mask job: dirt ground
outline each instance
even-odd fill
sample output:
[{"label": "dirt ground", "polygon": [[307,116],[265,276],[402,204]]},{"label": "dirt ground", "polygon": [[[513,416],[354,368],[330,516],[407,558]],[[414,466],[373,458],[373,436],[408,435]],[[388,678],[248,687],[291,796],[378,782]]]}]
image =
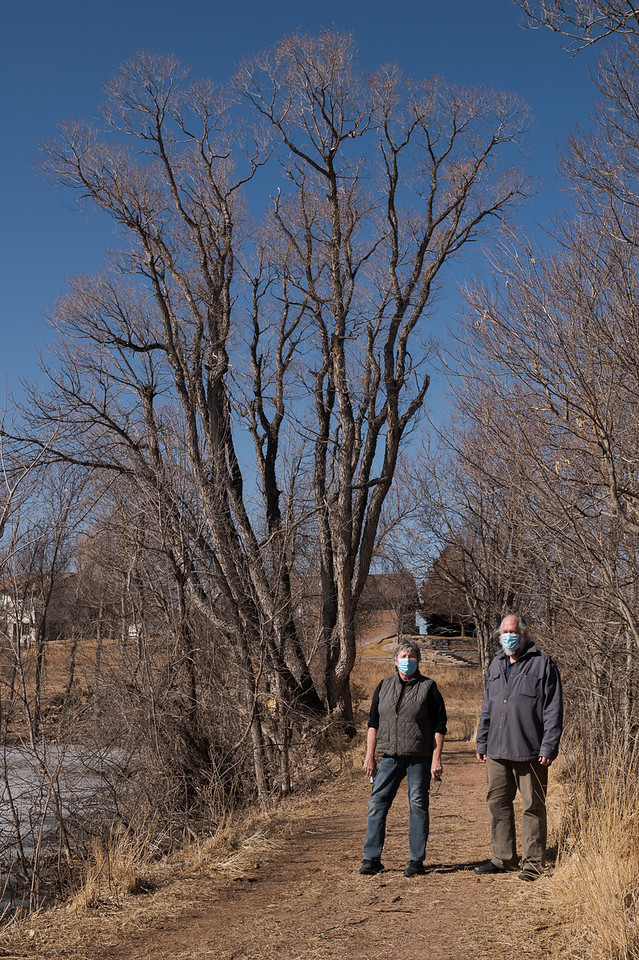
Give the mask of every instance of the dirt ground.
[{"label": "dirt ground", "polygon": [[236,863],[235,873],[195,877],[171,890],[140,895],[128,903],[70,918],[63,944],[44,923],[24,932],[20,943],[4,941],[1,957],[36,957],[40,960],[240,960],[352,960],[481,960],[507,955],[515,958],[547,956],[552,953],[548,926],[531,885],[520,882],[515,875],[477,878],[472,867],[488,855],[488,824],[484,801],[484,775],[468,742],[447,744],[443,782],[431,801],[431,833],[427,850],[427,876],[407,879],[402,876],[408,857],[406,789],[401,790],[390,813],[384,857],[385,871],[374,877],[359,876],[369,785],[363,774],[351,769],[320,791],[314,800],[302,804],[287,835]]}]

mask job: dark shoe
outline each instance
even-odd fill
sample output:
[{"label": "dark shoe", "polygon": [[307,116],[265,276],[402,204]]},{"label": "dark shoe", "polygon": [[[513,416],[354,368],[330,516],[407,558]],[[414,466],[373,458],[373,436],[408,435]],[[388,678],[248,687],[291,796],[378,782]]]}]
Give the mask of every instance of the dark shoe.
[{"label": "dark shoe", "polygon": [[373,859],[364,859],[358,873],[365,875],[373,875],[382,871],[384,867],[379,858]]},{"label": "dark shoe", "polygon": [[492,874],[499,874],[507,872],[506,868],[497,865],[492,860],[488,860],[474,868],[474,872],[479,875]]},{"label": "dark shoe", "polygon": [[542,874],[542,870],[537,868],[531,867],[525,867],[519,875],[518,879],[525,881],[534,881],[540,878]]},{"label": "dark shoe", "polygon": [[415,860],[411,860],[406,868],[404,872],[404,877],[410,877],[418,875],[425,875],[425,870],[423,861]]}]

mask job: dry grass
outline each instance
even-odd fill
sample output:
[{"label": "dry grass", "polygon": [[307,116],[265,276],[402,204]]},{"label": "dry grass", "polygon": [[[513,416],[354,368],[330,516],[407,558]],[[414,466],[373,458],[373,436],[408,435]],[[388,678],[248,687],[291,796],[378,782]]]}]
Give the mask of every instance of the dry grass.
[{"label": "dry grass", "polygon": [[[205,882],[207,893],[214,901],[216,889],[229,890],[229,883],[246,876],[255,876],[263,858],[281,849],[287,839],[297,828],[300,817],[318,812],[318,794],[317,790],[311,794],[288,798],[285,804],[274,801],[272,807],[245,811],[240,818],[230,813],[211,836],[194,840],[177,851],[156,860],[146,844],[140,844],[124,833],[114,833],[106,847],[97,845],[85,864],[85,880],[73,899],[57,907],[35,911],[28,916],[16,917],[2,929],[0,936],[0,957],[40,956],[34,949],[41,947],[43,956],[57,959],[96,956],[96,941],[115,946],[126,931],[132,932],[180,916],[182,911],[199,902]],[[346,768],[339,778],[321,787],[321,798],[340,795],[351,774]]]},{"label": "dry grass", "polygon": [[607,762],[588,767],[578,766],[571,779],[563,782],[561,841],[560,854],[554,874],[539,890],[539,895],[551,907],[561,957],[577,960],[635,960],[639,955],[639,781],[636,775],[638,756],[628,757],[619,743],[613,743]]},{"label": "dry grass", "polygon": [[[67,681],[73,645],[69,639],[61,641],[50,641],[44,645],[44,664],[43,693],[47,696],[63,690]],[[95,640],[84,640],[76,644],[76,653],[75,676],[78,683],[84,687],[91,686],[94,680],[96,649]],[[35,668],[36,646],[32,646],[20,650],[20,656],[26,672],[29,677]],[[104,665],[116,659],[119,646],[117,641],[109,640],[102,642],[101,658]],[[9,651],[4,651],[10,666],[13,653]]]},{"label": "dry grass", "polygon": [[[236,816],[229,814],[210,837],[196,838],[186,846],[153,868],[152,875],[156,882],[160,880],[162,870],[166,867],[166,876],[161,879],[173,881],[213,875],[234,879],[243,874],[248,864],[255,861],[267,852],[280,847],[282,838],[292,827],[293,819],[289,823],[287,819],[288,809],[273,806],[272,810],[247,812],[243,813],[241,827]],[[296,809],[295,801],[290,800],[290,809]]]},{"label": "dry grass", "polygon": [[148,848],[145,837],[114,828],[106,842],[96,840],[93,844],[91,854],[80,866],[81,888],[71,901],[69,907],[79,909],[92,908],[103,902],[111,900],[118,902],[124,898],[140,891],[144,887],[143,874],[149,861]]},{"label": "dry grass", "polygon": [[[42,706],[45,719],[49,713],[55,714],[56,708],[60,706],[68,683],[74,644],[69,640],[47,642],[44,647],[42,683]],[[90,697],[96,681],[96,640],[83,640],[76,644],[74,669],[73,692],[75,698],[84,701]],[[115,640],[104,640],[101,645],[100,658],[102,675],[108,675],[122,667],[123,648],[120,642]],[[21,669],[24,673],[28,697],[33,696],[36,662],[36,646],[19,649]],[[13,673],[16,653],[10,648],[5,647],[0,650],[0,673],[6,684]]]},{"label": "dry grass", "polygon": [[[110,903],[118,903],[128,896],[206,877],[234,881],[266,853],[280,848],[282,841],[294,828],[298,815],[316,807],[316,796],[312,795],[289,798],[284,806],[274,799],[270,807],[244,811],[239,821],[237,813],[229,812],[210,836],[199,837],[167,856],[158,859],[148,838],[131,834],[123,830],[114,829],[106,843],[95,843],[90,856],[80,866],[80,888],[70,903],[71,909],[82,909]],[[352,748],[347,751],[352,765],[355,752]]]}]

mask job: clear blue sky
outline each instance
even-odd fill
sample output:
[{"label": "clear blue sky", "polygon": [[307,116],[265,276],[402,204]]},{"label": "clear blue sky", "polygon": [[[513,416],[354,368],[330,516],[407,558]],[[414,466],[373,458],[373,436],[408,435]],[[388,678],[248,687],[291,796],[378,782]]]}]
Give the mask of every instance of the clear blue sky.
[{"label": "clear blue sky", "polygon": [[327,0],[313,5],[287,0],[240,0],[181,0],[180,4],[159,0],[110,0],[109,4],[75,0],[4,0],[0,17],[0,57],[3,143],[0,158],[2,226],[0,233],[0,390],[18,390],[20,378],[36,376],[36,354],[51,336],[43,317],[72,274],[97,270],[110,237],[108,224],[72,211],[71,198],[49,188],[31,168],[39,140],[54,135],[59,118],[95,117],[103,85],[121,63],[143,49],[162,54],[173,53],[192,67],[192,74],[223,82],[241,57],[252,54],[299,27],[312,32],[326,25],[351,32],[359,45],[361,61],[369,68],[390,60],[398,62],[405,73],[418,79],[437,74],[452,83],[486,85],[518,93],[531,104],[538,126],[527,162],[530,172],[543,177],[543,188],[526,213],[527,221],[538,220],[564,202],[555,180],[557,149],[576,120],[587,122],[593,91],[585,55],[572,59],[562,50],[560,39],[546,31],[523,31],[520,10],[508,0],[458,0],[449,4],[436,0]]}]

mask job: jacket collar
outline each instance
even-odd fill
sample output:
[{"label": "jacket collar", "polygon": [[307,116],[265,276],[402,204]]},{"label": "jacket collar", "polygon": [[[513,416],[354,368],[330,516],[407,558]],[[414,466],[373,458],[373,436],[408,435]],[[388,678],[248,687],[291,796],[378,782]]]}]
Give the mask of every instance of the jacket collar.
[{"label": "jacket collar", "polygon": [[[530,655],[538,653],[538,651],[533,641],[529,640],[526,648],[524,651],[515,662],[520,662],[525,659],[527,659]],[[501,647],[498,655],[500,659],[504,661],[509,658],[509,654]]]},{"label": "jacket collar", "polygon": [[407,685],[412,685],[422,676],[418,667],[414,674],[406,680],[402,680],[399,674],[399,671],[396,667],[395,672],[395,676],[397,680],[402,686]]}]

